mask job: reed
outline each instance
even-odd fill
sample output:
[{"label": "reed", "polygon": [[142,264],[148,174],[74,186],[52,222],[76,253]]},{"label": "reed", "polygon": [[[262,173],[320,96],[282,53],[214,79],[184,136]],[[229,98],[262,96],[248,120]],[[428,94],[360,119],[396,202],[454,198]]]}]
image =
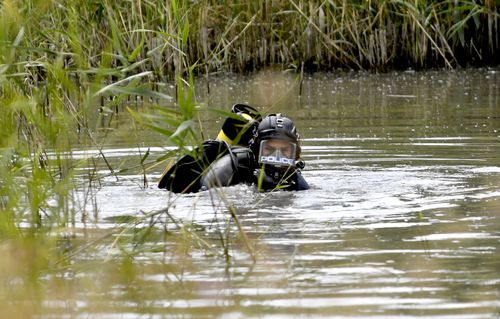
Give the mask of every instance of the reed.
[{"label": "reed", "polygon": [[[58,289],[40,278],[54,278],[71,268],[85,268],[81,260],[93,253],[102,254],[103,246],[110,251],[119,250],[95,262],[114,265],[124,258],[127,267],[116,266],[129,281],[134,276],[127,273],[134,257],[145,251],[162,246],[166,254],[174,256],[177,250],[166,250],[165,242],[190,250],[199,247],[210,254],[213,246],[190,225],[176,221],[166,210],[148,213],[95,239],[75,224],[81,222],[85,225],[92,217],[87,209],[99,182],[98,166],[102,163],[118,178],[118,171],[107,159],[102,149],[103,139],[96,134],[104,114],[122,111],[121,105],[127,105],[136,119],[165,135],[182,150],[200,141],[193,83],[193,68],[186,58],[189,25],[182,10],[186,10],[188,2],[166,3],[172,10],[159,5],[158,9],[165,13],[164,22],[173,23],[175,35],[148,28],[142,20],[146,9],[139,6],[129,11],[113,10],[122,2],[81,2],[82,7],[62,6],[62,2],[22,1],[3,1],[0,12],[0,138],[0,250],[5,258],[0,263],[2,287],[0,291],[0,312],[2,317],[32,317],[40,314],[45,300],[63,298],[67,296],[52,296],[46,291]],[[178,80],[175,99],[156,89],[153,80],[165,76],[164,69]],[[99,156],[80,161],[72,156],[75,141],[99,150]],[[140,112],[131,101],[140,100],[152,107],[148,113]],[[140,157],[138,168],[144,175],[150,163],[146,163],[149,152]],[[156,50],[170,54],[167,62],[155,55]],[[152,43],[149,35],[157,36],[154,48],[142,51]],[[30,307],[14,307],[30,299]],[[80,168],[93,168],[83,175]],[[227,239],[222,244],[227,256]],[[232,211],[232,218],[236,220],[236,212]]]},{"label": "reed", "polygon": [[191,66],[198,63],[194,71],[199,74],[224,71],[253,71],[272,64],[299,70],[303,64],[310,70],[330,70],[338,67],[374,69],[402,68],[453,67],[470,64],[489,65],[498,63],[499,25],[497,1],[432,0],[306,1],[301,0],[281,1],[260,0],[251,2],[235,0],[212,1],[202,0],[194,2],[185,0],[166,1],[69,1],[65,0],[21,2],[10,0],[3,3],[3,11],[15,20],[23,10],[30,19],[23,24],[4,21],[4,32],[16,33],[14,25],[23,25],[25,35],[23,44],[34,49],[25,53],[25,60],[36,61],[45,57],[51,52],[65,53],[66,67],[97,68],[107,61],[110,82],[116,76],[151,71],[157,81],[172,80],[179,74],[186,74]]}]

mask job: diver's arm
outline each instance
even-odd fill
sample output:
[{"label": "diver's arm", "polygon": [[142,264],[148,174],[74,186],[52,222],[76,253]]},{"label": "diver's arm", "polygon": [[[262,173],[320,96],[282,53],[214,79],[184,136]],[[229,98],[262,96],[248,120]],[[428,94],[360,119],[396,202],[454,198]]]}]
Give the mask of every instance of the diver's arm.
[{"label": "diver's arm", "polygon": [[311,187],[309,185],[302,175],[300,171],[297,171],[296,174],[296,190],[307,190]]},{"label": "diver's arm", "polygon": [[252,173],[255,166],[255,162],[253,154],[249,148],[241,147],[234,147],[229,150],[229,153],[212,163],[207,170],[202,176],[200,182],[203,189],[215,187],[235,185],[239,183],[250,183],[253,181],[253,177]]},{"label": "diver's arm", "polygon": [[168,167],[160,179],[158,187],[177,193],[185,193],[196,192],[200,190],[200,177],[209,165],[222,155],[229,153],[228,145],[224,142],[213,140],[208,140],[203,142],[202,146],[195,148],[193,152],[184,155],[177,161]]},{"label": "diver's arm", "polygon": [[212,164],[202,176],[200,181],[202,189],[207,189],[213,187],[229,186],[237,183],[237,178],[236,178],[237,171],[234,166],[232,156],[231,154],[227,154],[216,161]]}]

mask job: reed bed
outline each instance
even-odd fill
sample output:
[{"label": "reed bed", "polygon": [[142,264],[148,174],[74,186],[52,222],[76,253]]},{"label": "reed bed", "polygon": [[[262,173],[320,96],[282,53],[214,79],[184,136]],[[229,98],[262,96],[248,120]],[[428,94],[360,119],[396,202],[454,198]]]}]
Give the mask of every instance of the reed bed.
[{"label": "reed bed", "polygon": [[66,67],[80,67],[95,68],[104,66],[127,74],[151,71],[160,79],[187,71],[191,65],[197,64],[195,71],[199,73],[226,71],[253,71],[269,65],[280,65],[284,68],[320,70],[339,68],[371,69],[449,67],[498,64],[499,31],[498,2],[493,0],[478,1],[444,0],[379,0],[357,1],[336,0],[312,1],[290,0],[284,1],[261,0],[251,1],[229,0],[116,1],[112,0],[90,1],[18,1],[11,0],[3,2],[3,10],[10,12],[11,19],[19,19],[20,12],[29,19],[20,24],[4,21],[6,31],[13,41],[22,26],[26,35],[20,45],[37,49],[26,54],[30,61],[36,61],[50,53],[65,54]]},{"label": "reed bed", "polygon": [[192,1],[184,0],[162,1],[117,1],[113,0],[91,1],[21,1],[9,0],[2,3],[2,10],[7,17],[2,23],[2,33],[7,37],[3,45],[12,45],[19,35],[19,46],[32,49],[25,52],[24,61],[42,61],[55,55],[64,55],[64,65],[69,68],[108,68],[113,78],[113,71],[129,74],[151,71],[160,79],[186,71],[196,63],[198,74],[225,71],[252,71],[273,64],[288,68],[331,69],[340,67],[368,69],[450,67],[472,64],[483,65],[498,64],[499,28],[497,1],[421,0],[410,1],[398,0],[377,0],[359,1],[331,0],[327,1],[275,0],[238,1],[234,0],[212,1],[206,0]]}]

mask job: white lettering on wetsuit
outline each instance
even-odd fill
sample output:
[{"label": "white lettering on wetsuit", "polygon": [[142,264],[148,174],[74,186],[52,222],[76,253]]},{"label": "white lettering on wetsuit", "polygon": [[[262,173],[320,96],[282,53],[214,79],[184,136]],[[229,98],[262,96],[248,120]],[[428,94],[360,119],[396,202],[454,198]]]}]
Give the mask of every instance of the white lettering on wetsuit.
[{"label": "white lettering on wetsuit", "polygon": [[271,156],[261,156],[260,161],[262,163],[270,163],[283,165],[294,165],[294,160],[292,159],[281,157],[277,158],[276,156],[269,155]]}]

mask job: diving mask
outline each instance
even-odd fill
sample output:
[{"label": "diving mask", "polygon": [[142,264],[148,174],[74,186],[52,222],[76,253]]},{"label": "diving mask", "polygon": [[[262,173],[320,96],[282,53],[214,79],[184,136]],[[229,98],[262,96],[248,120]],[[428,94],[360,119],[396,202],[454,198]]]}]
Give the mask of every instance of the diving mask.
[{"label": "diving mask", "polygon": [[292,166],[295,164],[296,152],[296,144],[286,140],[272,139],[268,139],[262,141],[260,145],[259,156],[259,163],[264,164],[268,164],[278,166]]}]

